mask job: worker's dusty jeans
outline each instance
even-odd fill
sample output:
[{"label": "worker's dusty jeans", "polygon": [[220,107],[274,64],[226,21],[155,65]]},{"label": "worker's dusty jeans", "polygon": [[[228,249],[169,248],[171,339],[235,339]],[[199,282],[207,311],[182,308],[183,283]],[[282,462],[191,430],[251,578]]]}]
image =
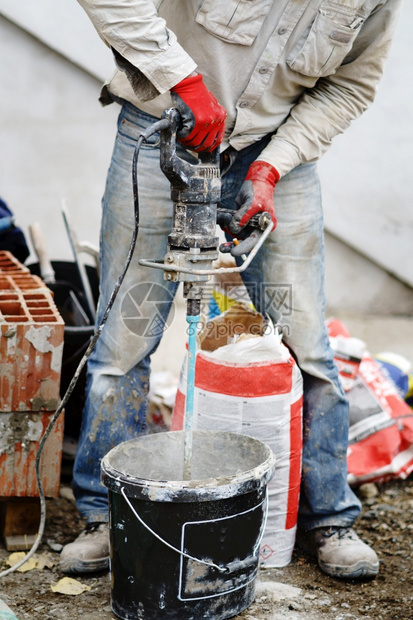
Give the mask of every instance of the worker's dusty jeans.
[{"label": "worker's dusty jeans", "polygon": [[[306,164],[295,169],[280,181],[274,194],[278,225],[247,272],[245,281],[255,304],[283,327],[285,341],[291,348],[303,373],[305,390],[303,472],[299,525],[306,529],[327,525],[351,525],[359,513],[361,505],[346,483],[346,460],[348,429],[348,405],[340,387],[325,326],[323,223],[318,179],[315,164]],[[139,160],[140,227],[135,255],[111,314],[88,364],[87,397],[74,472],[74,489],[79,510],[88,522],[107,520],[107,493],[100,480],[100,460],[113,446],[146,432],[147,394],[149,379],[150,355],[155,350],[164,329],[173,318],[167,318],[176,287],[164,281],[162,271],[139,266],[138,257],[161,258],[165,254],[172,213],[169,183],[159,169],[159,137],[155,136],[142,148]],[[155,120],[126,104],[120,115],[117,136],[104,197],[101,236],[101,255],[102,277],[99,319],[102,314],[126,258],[134,224],[131,168],[135,141],[140,130]],[[236,195],[251,163],[264,147],[262,142],[237,153],[230,148],[223,159],[222,205],[234,209]]]}]

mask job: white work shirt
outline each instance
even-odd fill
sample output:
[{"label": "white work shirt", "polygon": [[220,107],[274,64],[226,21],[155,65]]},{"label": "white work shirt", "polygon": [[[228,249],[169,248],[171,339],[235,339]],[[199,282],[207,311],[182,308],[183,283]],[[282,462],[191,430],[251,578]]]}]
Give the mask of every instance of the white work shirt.
[{"label": "white work shirt", "polygon": [[317,160],[328,148],[334,136],[344,131],[372,102],[381,76],[401,6],[401,0],[89,0],[78,0],[85,9],[102,39],[142,72],[161,94],[151,101],[141,101],[132,88],[125,73],[118,70],[106,87],[106,91],[157,117],[171,105],[169,89],[196,70],[204,76],[205,83],[228,112],[223,148],[230,144],[238,151],[270,133],[275,135],[258,159],[271,163],[283,176],[300,163]]}]

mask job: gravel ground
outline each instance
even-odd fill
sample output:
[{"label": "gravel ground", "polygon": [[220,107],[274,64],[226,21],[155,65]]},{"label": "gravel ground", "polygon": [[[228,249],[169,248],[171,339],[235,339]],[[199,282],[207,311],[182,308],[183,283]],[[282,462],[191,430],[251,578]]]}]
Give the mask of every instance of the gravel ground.
[{"label": "gravel ground", "polygon": [[[286,618],[290,620],[346,620],[366,618],[374,620],[408,620],[413,618],[412,558],[413,504],[413,476],[404,481],[393,481],[358,490],[363,503],[363,511],[356,528],[365,541],[373,544],[381,560],[381,572],[375,580],[361,583],[345,582],[329,578],[318,569],[312,557],[296,549],[291,564],[283,569],[260,570],[255,601],[248,609],[238,616],[236,620],[276,620]],[[48,500],[46,528],[39,553],[48,555],[55,563],[53,567],[22,573],[13,573],[0,580],[0,598],[9,605],[19,620],[113,620],[117,617],[112,613],[110,603],[110,581],[108,574],[95,574],[87,577],[81,576],[76,579],[91,588],[78,596],[53,593],[50,586],[64,576],[57,569],[58,553],[50,548],[71,541],[84,527],[72,500],[70,487],[63,485],[60,498]],[[4,559],[10,554],[0,545],[0,561],[5,569]]]}]

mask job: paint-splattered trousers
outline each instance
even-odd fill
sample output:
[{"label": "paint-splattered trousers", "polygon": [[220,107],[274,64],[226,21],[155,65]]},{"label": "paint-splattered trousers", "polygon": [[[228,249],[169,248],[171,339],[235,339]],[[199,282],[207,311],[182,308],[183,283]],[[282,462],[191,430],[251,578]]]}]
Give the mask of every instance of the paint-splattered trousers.
[{"label": "paint-splattered trousers", "polygon": [[[294,354],[304,378],[303,474],[298,524],[305,529],[328,525],[351,525],[360,512],[360,503],[347,484],[346,459],[349,421],[348,404],[340,386],[324,320],[325,305],[323,223],[320,190],[315,164],[304,164],[293,170],[278,183],[274,196],[278,225],[243,277],[256,308],[267,311],[274,323],[282,324],[285,341]],[[164,281],[162,271],[139,266],[138,258],[163,258],[172,224],[172,207],[169,183],[159,168],[159,135],[154,135],[141,149],[138,166],[140,210],[140,225],[137,245],[133,260],[100,339],[88,362],[86,400],[73,480],[78,509],[88,522],[107,520],[108,503],[106,490],[100,481],[100,460],[113,446],[146,432],[147,398],[150,370],[150,357],[158,345],[176,290],[175,284]],[[132,158],[137,138],[141,130],[155,120],[127,103],[122,109],[118,123],[118,131],[104,194],[101,233],[101,262],[102,276],[98,320],[102,315],[127,255],[133,228]],[[222,207],[235,209],[235,198],[250,166],[265,145],[265,139],[239,152],[229,149],[222,157]]]}]

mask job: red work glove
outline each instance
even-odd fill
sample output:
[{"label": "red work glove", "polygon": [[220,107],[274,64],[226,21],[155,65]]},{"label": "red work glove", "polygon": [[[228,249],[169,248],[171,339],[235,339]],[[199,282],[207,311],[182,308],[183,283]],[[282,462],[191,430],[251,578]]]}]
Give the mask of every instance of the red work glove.
[{"label": "red work glove", "polygon": [[197,75],[186,78],[171,89],[171,93],[173,104],[178,110],[181,116],[183,127],[176,135],[182,145],[196,151],[213,151],[222,141],[225,129],[226,110],[220,105],[214,96],[204,85],[202,75]]},{"label": "red work glove", "polygon": [[232,234],[237,235],[248,223],[251,217],[258,213],[265,212],[269,213],[273,222],[273,230],[275,229],[277,222],[274,206],[273,194],[275,186],[280,178],[278,171],[271,165],[262,161],[252,162],[245,180],[237,196],[235,201],[238,208],[233,217],[229,225],[229,229]]}]

